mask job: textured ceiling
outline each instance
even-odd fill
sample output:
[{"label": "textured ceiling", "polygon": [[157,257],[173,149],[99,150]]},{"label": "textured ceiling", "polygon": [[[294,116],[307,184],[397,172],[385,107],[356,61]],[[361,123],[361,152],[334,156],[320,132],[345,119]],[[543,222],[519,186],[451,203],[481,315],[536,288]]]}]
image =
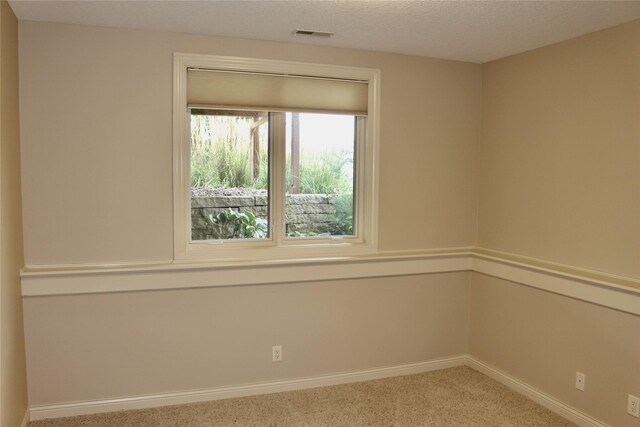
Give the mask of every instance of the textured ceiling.
[{"label": "textured ceiling", "polygon": [[[401,53],[482,63],[640,18],[640,1],[352,1],[268,1],[46,1],[9,0],[18,19],[224,36],[354,48]],[[297,28],[336,32],[330,39],[293,35],[292,31]]]}]

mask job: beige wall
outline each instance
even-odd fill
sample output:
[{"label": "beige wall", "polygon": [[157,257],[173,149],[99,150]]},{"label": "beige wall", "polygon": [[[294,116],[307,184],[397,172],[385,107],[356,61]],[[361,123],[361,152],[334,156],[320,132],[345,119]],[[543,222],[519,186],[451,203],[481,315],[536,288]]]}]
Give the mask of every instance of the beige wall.
[{"label": "beige wall", "polygon": [[483,129],[482,133],[479,226],[479,244],[484,247],[640,279],[640,42],[640,20],[630,23],[483,65]]},{"label": "beige wall", "polygon": [[22,214],[21,203],[18,97],[18,22],[7,2],[1,0],[0,5],[0,236],[0,368],[0,426],[20,426],[27,408],[27,391],[23,323],[19,270],[23,265]]},{"label": "beige wall", "polygon": [[[392,278],[256,286],[55,297],[29,298],[25,300],[30,397],[30,405],[36,405],[208,388],[219,386],[310,376],[422,361],[466,353],[468,340],[469,272]],[[283,345],[284,362],[271,363],[271,345]]]},{"label": "beige wall", "polygon": [[[637,22],[480,66],[462,63],[371,52],[186,35],[21,22],[21,97],[26,261],[29,265],[171,259],[171,53],[177,51],[329,63],[382,68],[381,177],[380,242],[384,250],[463,246],[475,243],[478,171],[481,167],[479,242],[485,247],[631,277],[639,276],[640,207],[639,186],[640,88]],[[24,299],[31,405],[175,391],[361,369],[448,356],[466,351],[605,421],[625,426],[625,394],[638,391],[638,317],[478,274],[456,273],[332,282],[34,298]],[[283,344],[286,363],[272,365],[268,352],[272,344]],[[587,373],[587,391],[578,395],[572,385],[576,369]],[[420,208],[409,212],[402,205],[408,194],[422,194]]]},{"label": "beige wall", "polygon": [[[380,193],[380,243],[384,250],[474,245],[476,239],[477,155],[480,134],[481,70],[480,65],[381,53],[255,41],[29,22],[20,22],[20,48],[25,248],[26,264],[61,264],[172,259],[172,53],[181,52],[244,56],[378,68],[382,70]],[[24,299],[31,405],[36,405],[192,389],[354,370],[420,361],[466,352],[468,321],[468,273],[313,283]],[[273,365],[270,359],[270,347],[282,343],[286,362]],[[414,210],[406,210],[407,197],[423,194]]]},{"label": "beige wall", "polygon": [[[637,426],[638,420],[626,414],[627,394],[640,395],[640,317],[479,274],[473,272],[471,291],[470,337],[469,346],[470,353],[562,401],[613,426]],[[584,393],[575,388],[575,371],[586,373],[586,385]]]},{"label": "beige wall", "polygon": [[[627,24],[483,65],[483,123],[480,164],[479,245],[484,247],[629,277],[640,278],[640,20]],[[470,353],[572,406],[615,426],[637,425],[637,420],[626,414],[627,394],[640,395],[640,317],[482,275],[472,274]],[[574,386],[576,370],[587,374],[586,392],[577,391]]]},{"label": "beige wall", "polygon": [[[477,185],[476,161],[480,127],[481,73],[480,65],[399,55],[314,46],[30,22],[20,22],[21,99],[25,224],[25,254],[27,264],[44,264],[172,259],[172,53],[183,52],[255,57],[378,68],[382,70],[380,196],[380,247],[386,250],[449,247],[475,244]],[[413,209],[405,208],[408,197],[418,194],[427,196],[412,200]]]}]

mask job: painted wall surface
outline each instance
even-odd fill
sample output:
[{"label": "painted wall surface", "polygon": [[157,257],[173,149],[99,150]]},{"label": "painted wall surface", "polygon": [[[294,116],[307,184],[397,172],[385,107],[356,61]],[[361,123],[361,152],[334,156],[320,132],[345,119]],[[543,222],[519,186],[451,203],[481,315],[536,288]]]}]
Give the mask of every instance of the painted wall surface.
[{"label": "painted wall surface", "polygon": [[[289,44],[27,22],[20,23],[23,176],[26,264],[167,260],[172,257],[171,144],[171,68],[173,51],[317,62],[378,68],[382,70],[380,249],[413,249],[473,245],[476,239],[476,206],[480,195],[479,241],[486,247],[631,277],[639,275],[640,201],[639,197],[640,90],[637,22],[480,66],[407,56]],[[477,274],[452,273],[416,276],[314,283],[33,298],[24,299],[31,405],[39,405],[194,389],[354,370],[425,360],[468,352],[605,421],[624,425],[626,393],[638,393],[638,356],[638,317]],[[587,373],[587,391],[577,396],[573,384],[576,369]],[[270,346],[282,344],[286,363],[271,364]],[[416,210],[403,209],[407,194],[423,193]],[[475,190],[480,166],[480,193]]]},{"label": "painted wall surface", "polygon": [[20,145],[18,95],[18,22],[7,1],[0,1],[0,233],[1,237],[0,242],[0,426],[20,426],[27,408],[27,390],[23,317],[19,271],[24,264],[23,253],[20,169]]},{"label": "painted wall surface", "polygon": [[[469,350],[471,354],[564,402],[612,426],[637,426],[638,420],[626,414],[627,394],[640,395],[640,317],[476,273],[472,273]],[[586,374],[586,384],[584,393],[575,388],[576,371]]]},{"label": "painted wall surface", "polygon": [[[477,169],[476,165],[480,123],[481,73],[480,65],[383,53],[293,44],[31,22],[20,22],[21,99],[25,225],[25,255],[27,264],[61,264],[172,259],[172,54],[178,52],[240,56],[378,68],[382,70],[380,161],[380,247],[385,250],[431,248],[472,245],[476,242]],[[426,195],[413,209],[405,209],[405,197],[418,193]]]},{"label": "painted wall surface", "polygon": [[[483,65],[483,122],[480,169],[479,245],[483,247],[629,277],[640,278],[640,20],[627,24]],[[627,394],[640,394],[640,317],[478,274],[472,274],[470,350],[472,354],[553,396],[611,425],[637,425],[637,420],[626,414]],[[586,392],[577,391],[574,386],[576,370],[587,374]]]},{"label": "painted wall surface", "polygon": [[[379,68],[382,72],[380,191],[380,243],[385,250],[472,245],[475,241],[477,171],[475,165],[479,140],[481,71],[479,65],[398,55],[301,45],[43,23],[20,22],[20,48],[25,248],[26,264],[65,264],[172,259],[172,69],[174,52],[218,54]],[[357,370],[426,360],[466,352],[468,324],[468,273],[317,283],[24,299],[31,405],[36,405],[174,391]],[[269,349],[276,344],[283,345],[286,363],[272,365]],[[405,209],[406,196],[427,192],[412,211]]]},{"label": "painted wall surface", "polygon": [[480,175],[479,244],[483,247],[629,277],[640,278],[640,71],[640,20],[483,65],[483,116]]},{"label": "painted wall surface", "polygon": [[[39,405],[199,389],[342,372],[420,361],[466,353],[468,340],[469,272],[430,275],[293,284],[51,297],[25,299],[30,398],[30,405]],[[283,345],[283,363],[271,363],[271,345]]]}]

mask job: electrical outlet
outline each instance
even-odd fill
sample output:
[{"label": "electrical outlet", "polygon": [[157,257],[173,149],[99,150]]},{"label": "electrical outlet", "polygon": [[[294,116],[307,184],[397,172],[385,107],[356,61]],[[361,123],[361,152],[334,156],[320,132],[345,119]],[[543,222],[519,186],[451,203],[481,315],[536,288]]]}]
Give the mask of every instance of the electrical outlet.
[{"label": "electrical outlet", "polygon": [[273,346],[272,349],[272,362],[281,362],[282,360],[282,346]]},{"label": "electrical outlet", "polygon": [[585,389],[586,375],[580,372],[576,372],[576,376],[575,387],[583,392]]},{"label": "electrical outlet", "polygon": [[640,399],[637,397],[632,395],[628,395],[628,414],[629,414],[636,417],[640,417]]}]

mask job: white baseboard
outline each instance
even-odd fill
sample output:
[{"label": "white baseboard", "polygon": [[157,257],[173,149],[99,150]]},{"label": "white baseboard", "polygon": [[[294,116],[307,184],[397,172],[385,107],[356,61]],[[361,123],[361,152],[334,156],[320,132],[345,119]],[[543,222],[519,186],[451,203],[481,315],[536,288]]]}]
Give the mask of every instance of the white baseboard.
[{"label": "white baseboard", "polygon": [[423,362],[391,366],[351,372],[288,380],[258,383],[182,392],[119,398],[113,399],[31,407],[29,412],[32,421],[50,418],[56,418],[135,409],[140,409],[223,399],[312,388],[371,380],[426,372],[453,367],[467,365],[468,355],[459,355]]},{"label": "white baseboard", "polygon": [[608,427],[606,424],[574,408],[567,405],[555,398],[508,374],[468,354],[466,364],[472,368],[503,384],[513,390],[523,395],[557,414],[582,427]]},{"label": "white baseboard", "polygon": [[572,407],[520,380],[470,355],[459,355],[450,357],[410,364],[397,365],[365,370],[280,381],[265,382],[200,390],[119,398],[95,401],[76,402],[64,404],[31,407],[20,427],[27,427],[29,418],[34,421],[38,420],[137,409],[192,403],[288,391],[298,390],[421,373],[459,366],[468,366],[484,374],[582,427],[608,427],[604,423]]},{"label": "white baseboard", "polygon": [[25,414],[22,421],[20,425],[20,427],[28,427],[30,420],[30,413],[28,408],[25,412]]}]

